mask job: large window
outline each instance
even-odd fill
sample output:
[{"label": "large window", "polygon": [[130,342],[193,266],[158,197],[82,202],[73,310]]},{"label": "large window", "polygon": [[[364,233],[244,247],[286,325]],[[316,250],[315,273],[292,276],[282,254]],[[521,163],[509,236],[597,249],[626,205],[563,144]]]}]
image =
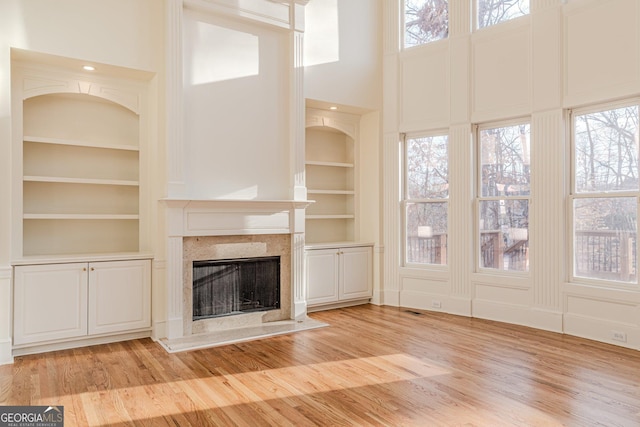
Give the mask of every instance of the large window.
[{"label": "large window", "polygon": [[404,0],[404,28],[403,47],[407,48],[438,40],[447,38],[448,34],[448,0]]},{"label": "large window", "polygon": [[591,279],[637,283],[636,263],[637,217],[639,188],[638,173],[638,124],[639,106],[635,103],[614,105],[598,109],[574,111],[571,116],[573,140],[573,181],[571,198],[573,215],[573,276]]},{"label": "large window", "polygon": [[529,237],[530,165],[529,149],[530,137],[530,127],[528,123],[521,122],[500,127],[479,126],[477,131],[478,151],[478,175],[479,265],[480,269],[490,269],[527,272],[529,268]]},{"label": "large window", "polygon": [[529,14],[529,0],[476,0],[477,24],[477,28],[483,28],[522,16]]},{"label": "large window", "polygon": [[405,264],[447,264],[448,202],[448,136],[444,135],[412,137],[405,138],[404,199],[405,229]]}]

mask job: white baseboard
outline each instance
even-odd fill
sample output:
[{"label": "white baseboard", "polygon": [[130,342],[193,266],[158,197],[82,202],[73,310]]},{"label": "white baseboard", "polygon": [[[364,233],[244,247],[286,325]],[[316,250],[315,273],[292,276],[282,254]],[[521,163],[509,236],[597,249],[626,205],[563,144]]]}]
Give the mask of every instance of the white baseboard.
[{"label": "white baseboard", "polygon": [[166,323],[163,319],[163,321],[158,321],[153,323],[153,326],[151,338],[155,341],[157,341],[161,339],[166,338]]},{"label": "white baseboard", "polygon": [[398,307],[400,306],[400,291],[398,290],[383,290],[382,292],[381,290],[382,299],[381,304],[386,305]]},{"label": "white baseboard", "polygon": [[14,361],[12,354],[12,344],[10,339],[6,339],[4,340],[0,340],[0,365],[9,364],[13,363]]}]

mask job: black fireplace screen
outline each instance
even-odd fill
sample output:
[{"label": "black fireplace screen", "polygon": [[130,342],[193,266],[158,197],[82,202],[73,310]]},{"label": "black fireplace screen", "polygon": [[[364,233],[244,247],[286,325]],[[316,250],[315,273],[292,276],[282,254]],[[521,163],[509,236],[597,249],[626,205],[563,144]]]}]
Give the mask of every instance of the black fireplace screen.
[{"label": "black fireplace screen", "polygon": [[193,320],[251,312],[271,310],[280,308],[280,256],[268,257],[199,261],[193,261]]}]

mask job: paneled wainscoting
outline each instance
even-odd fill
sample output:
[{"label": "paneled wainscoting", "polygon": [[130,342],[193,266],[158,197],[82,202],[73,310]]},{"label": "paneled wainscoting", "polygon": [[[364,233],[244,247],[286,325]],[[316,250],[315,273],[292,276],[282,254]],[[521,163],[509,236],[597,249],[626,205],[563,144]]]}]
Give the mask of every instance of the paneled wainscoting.
[{"label": "paneled wainscoting", "polygon": [[0,405],[64,405],[65,426],[147,425],[152,426],[263,425],[380,426],[640,426],[640,352],[579,338],[490,321],[406,309],[365,305],[314,313],[312,318],[328,323],[327,327],[213,348],[169,354],[158,343],[145,339],[15,358],[15,364],[0,366]]}]

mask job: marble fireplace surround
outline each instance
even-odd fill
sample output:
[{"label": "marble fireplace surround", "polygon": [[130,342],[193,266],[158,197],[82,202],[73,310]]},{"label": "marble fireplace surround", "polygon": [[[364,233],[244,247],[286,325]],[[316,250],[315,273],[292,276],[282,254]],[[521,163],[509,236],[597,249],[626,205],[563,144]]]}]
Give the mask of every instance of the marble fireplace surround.
[{"label": "marble fireplace surround", "polygon": [[[285,234],[279,234],[267,235],[257,234],[249,235],[184,237],[183,246],[184,300],[184,335],[198,334],[243,327],[282,320],[287,320],[291,318],[291,292],[290,273],[291,269],[290,236]],[[238,314],[188,322],[192,319],[193,305],[193,261],[204,261],[226,259],[265,257],[266,256],[280,256],[280,308],[275,310]]]},{"label": "marble fireplace surround", "polygon": [[[310,201],[282,200],[186,200],[166,199],[167,241],[166,290],[167,307],[166,338],[160,341],[168,351],[179,351],[184,349],[199,348],[269,335],[322,326],[326,326],[307,318],[303,265],[304,249],[304,212]],[[266,256],[281,255],[281,309],[255,313],[247,313],[192,322],[192,260],[222,259],[238,257]]]}]

